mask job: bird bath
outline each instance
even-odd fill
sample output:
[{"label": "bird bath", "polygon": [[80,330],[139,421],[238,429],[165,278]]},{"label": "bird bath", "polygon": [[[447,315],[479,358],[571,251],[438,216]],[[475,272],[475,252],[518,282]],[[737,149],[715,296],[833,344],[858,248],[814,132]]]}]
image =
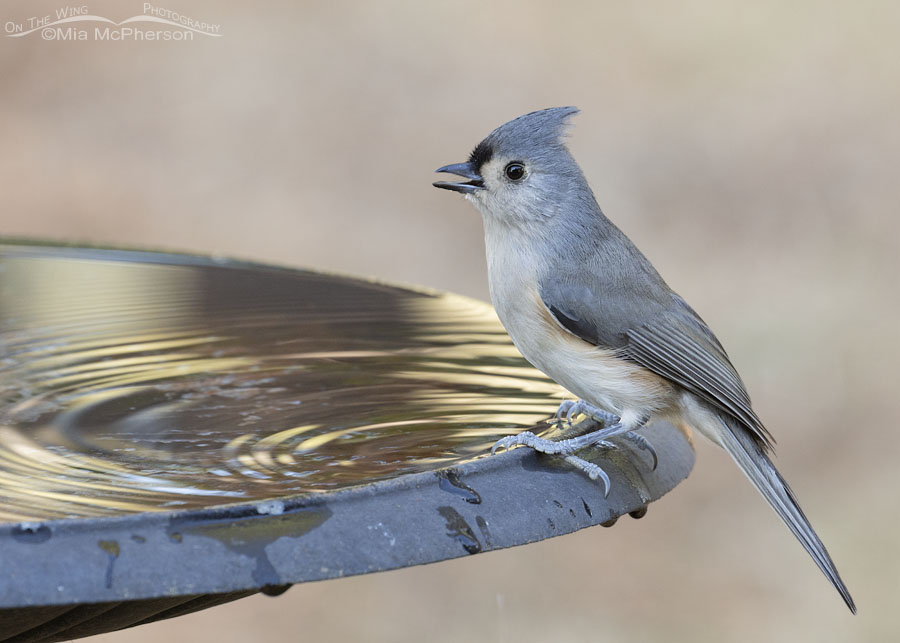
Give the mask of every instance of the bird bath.
[{"label": "bird bath", "polygon": [[624,442],[619,450],[586,453],[611,476],[610,495],[561,460],[520,449],[485,458],[498,438],[527,429],[554,435],[546,423],[566,394],[520,358],[488,304],[453,295],[328,274],[205,257],[107,249],[0,243],[0,590],[0,640],[66,640],[180,615],[261,591],[275,595],[294,583],[416,565],[536,541],[641,512],[688,475],[694,458],[688,438],[669,424],[652,424],[645,433],[660,454],[659,468],[651,470],[649,456]]}]

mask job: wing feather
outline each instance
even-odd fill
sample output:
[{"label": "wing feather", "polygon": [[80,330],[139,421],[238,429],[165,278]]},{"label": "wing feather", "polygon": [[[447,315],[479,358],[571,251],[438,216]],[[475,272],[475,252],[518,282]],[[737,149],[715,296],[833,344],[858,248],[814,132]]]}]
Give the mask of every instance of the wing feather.
[{"label": "wing feather", "polygon": [[724,351],[719,351],[690,335],[669,320],[665,319],[644,324],[626,332],[628,342],[619,349],[619,354],[678,384],[692,393],[735,418],[769,449],[775,442],[752,408],[750,399],[740,378]]},{"label": "wing feather", "polygon": [[680,386],[733,418],[749,432],[763,448],[770,449],[774,444],[774,440],[753,410],[746,388],[718,340],[699,315],[676,294],[669,289],[641,293],[610,290],[598,293],[582,283],[570,281],[546,281],[541,284],[540,293],[544,304],[563,328],[592,344],[616,349],[619,357],[636,363]]}]

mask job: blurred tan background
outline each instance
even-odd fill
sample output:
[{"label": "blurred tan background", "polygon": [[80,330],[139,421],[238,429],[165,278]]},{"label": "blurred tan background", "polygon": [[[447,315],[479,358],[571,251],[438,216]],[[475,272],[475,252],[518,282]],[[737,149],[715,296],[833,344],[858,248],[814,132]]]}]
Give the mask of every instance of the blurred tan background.
[{"label": "blurred tan background", "polygon": [[[418,568],[294,587],[281,598],[256,597],[190,616],[93,640],[130,642],[181,640],[223,643],[252,640],[483,641],[886,641],[900,638],[900,595],[897,370],[900,125],[900,5],[892,2],[738,2],[624,3],[454,2],[253,3],[168,0],[154,4],[221,26],[222,38],[197,37],[193,42],[56,42],[0,35],[0,234],[178,249],[357,273],[487,297],[480,217],[460,198],[431,188],[434,167],[461,160],[496,125],[535,108],[573,104],[582,108],[570,141],[603,207],[715,329],[744,376],[757,408],[779,440],[779,464],[832,553],[861,610],[854,619],[797,543],[722,452],[700,443],[695,473],[639,521],[629,520],[528,546]],[[17,0],[0,6],[0,24],[56,11],[63,2]],[[89,11],[118,21],[142,12],[140,1],[88,2]]]}]

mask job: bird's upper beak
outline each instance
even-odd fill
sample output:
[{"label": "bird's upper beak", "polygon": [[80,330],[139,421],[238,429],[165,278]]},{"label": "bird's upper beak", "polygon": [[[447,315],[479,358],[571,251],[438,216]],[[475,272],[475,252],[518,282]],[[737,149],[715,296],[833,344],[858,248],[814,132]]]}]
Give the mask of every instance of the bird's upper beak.
[{"label": "bird's upper beak", "polygon": [[436,187],[451,190],[467,194],[473,193],[484,188],[484,183],[482,177],[472,163],[467,162],[457,164],[447,165],[436,170],[437,173],[448,173],[463,177],[470,180],[465,182],[459,182],[439,181],[432,183]]}]

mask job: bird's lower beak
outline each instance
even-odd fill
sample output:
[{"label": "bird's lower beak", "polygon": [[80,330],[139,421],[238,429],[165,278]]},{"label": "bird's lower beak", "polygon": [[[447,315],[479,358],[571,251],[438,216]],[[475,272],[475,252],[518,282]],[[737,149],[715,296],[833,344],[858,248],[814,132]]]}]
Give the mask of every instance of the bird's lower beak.
[{"label": "bird's lower beak", "polygon": [[468,162],[444,166],[436,170],[437,173],[450,173],[470,180],[466,182],[459,182],[439,181],[432,183],[436,187],[469,194],[473,193],[484,188],[484,182],[477,170],[472,164]]}]

